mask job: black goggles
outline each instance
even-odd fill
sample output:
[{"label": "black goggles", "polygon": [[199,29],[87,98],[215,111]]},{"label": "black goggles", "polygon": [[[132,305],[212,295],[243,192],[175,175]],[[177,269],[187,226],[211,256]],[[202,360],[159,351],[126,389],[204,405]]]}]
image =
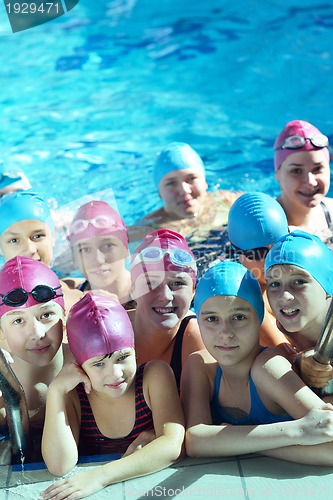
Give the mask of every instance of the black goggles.
[{"label": "black goggles", "polygon": [[0,297],[2,297],[2,302],[0,306],[5,305],[12,307],[19,307],[23,305],[28,301],[29,295],[32,295],[35,301],[39,303],[44,303],[49,301],[57,297],[62,297],[64,294],[57,294],[55,291],[61,288],[61,285],[55,288],[45,285],[38,285],[30,292],[29,292],[22,288],[16,288],[3,295],[0,294]]},{"label": "black goggles", "polygon": [[265,259],[265,258],[268,253],[270,249],[269,247],[259,247],[252,249],[246,250],[242,250],[236,247],[235,247],[238,253],[244,255],[247,259],[252,260],[261,260]]},{"label": "black goggles", "polygon": [[274,150],[287,149],[298,149],[302,148],[305,144],[307,140],[315,147],[321,148],[328,147],[329,143],[328,137],[321,134],[317,134],[306,138],[302,136],[294,135],[286,138],[284,142],[278,147]]}]

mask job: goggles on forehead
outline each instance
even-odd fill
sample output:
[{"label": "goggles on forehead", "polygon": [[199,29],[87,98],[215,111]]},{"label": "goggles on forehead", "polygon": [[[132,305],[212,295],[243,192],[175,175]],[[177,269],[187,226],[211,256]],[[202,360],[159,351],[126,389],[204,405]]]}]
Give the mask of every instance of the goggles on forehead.
[{"label": "goggles on forehead", "polygon": [[57,294],[56,291],[61,288],[61,285],[55,288],[45,285],[38,285],[30,292],[29,292],[22,288],[16,288],[10,291],[4,295],[0,295],[2,302],[0,306],[5,305],[11,307],[19,307],[23,305],[28,301],[29,295],[32,295],[35,301],[39,303],[44,303],[49,301],[57,297],[62,297],[64,294]]},{"label": "goggles on forehead", "polygon": [[327,136],[321,134],[317,134],[306,138],[302,136],[294,135],[287,137],[283,143],[278,147],[274,150],[287,149],[298,149],[302,148],[305,144],[307,140],[314,146],[320,148],[328,147],[329,143]]},{"label": "goggles on forehead", "polygon": [[131,266],[132,268],[137,264],[141,262],[150,263],[156,263],[162,261],[165,255],[167,254],[171,262],[178,267],[191,268],[195,271],[197,270],[196,263],[192,255],[188,252],[184,250],[178,249],[163,249],[159,247],[147,247],[137,254],[133,261]]},{"label": "goggles on forehead", "polygon": [[259,247],[252,249],[246,250],[242,250],[236,247],[235,247],[238,253],[244,255],[247,259],[252,260],[261,260],[265,259],[265,258],[268,253],[270,249],[269,247]]},{"label": "goggles on forehead", "polygon": [[78,219],[72,223],[70,231],[74,234],[78,234],[83,232],[87,229],[89,224],[92,224],[95,228],[100,229],[114,228],[115,229],[124,230],[124,227],[117,224],[111,219],[108,217],[103,215],[99,215],[92,219]]}]

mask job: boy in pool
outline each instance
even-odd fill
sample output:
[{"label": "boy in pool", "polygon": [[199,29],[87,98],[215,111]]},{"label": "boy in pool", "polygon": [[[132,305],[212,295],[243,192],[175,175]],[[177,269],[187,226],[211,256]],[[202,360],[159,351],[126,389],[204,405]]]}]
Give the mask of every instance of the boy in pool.
[{"label": "boy in pool", "polygon": [[252,272],[259,282],[262,292],[265,308],[265,313],[260,330],[260,344],[266,346],[276,346],[282,343],[290,343],[288,339],[276,325],[276,320],[270,307],[267,297],[265,276],[264,273],[264,259],[272,245],[280,238],[289,232],[288,223],[284,211],[279,203],[272,197],[264,193],[256,192],[242,194],[231,207],[228,218],[228,235],[231,243],[236,250],[238,256],[239,262]]},{"label": "boy in pool", "polygon": [[183,405],[186,419],[186,449],[189,456],[226,456],[253,453],[258,453],[300,463],[333,466],[333,406],[324,402],[311,391],[293,371],[290,364],[278,348],[261,348],[259,341],[260,324],[264,315],[264,306],[259,283],[250,271],[240,264],[232,261],[225,261],[210,268],[199,281],[195,295],[194,304],[202,337],[207,350],[192,354],[184,368],[182,388]]},{"label": "boy in pool", "polygon": [[[24,191],[19,191],[3,196],[0,200],[0,250],[6,262],[17,255],[25,256],[41,262],[47,266],[51,267],[53,257],[54,237],[54,228],[52,219],[49,208],[44,199],[31,189]],[[72,305],[84,295],[78,290],[71,290],[63,281],[62,286],[67,311]]]},{"label": "boy in pool", "polygon": [[154,359],[160,359],[166,361],[173,369],[179,388],[182,367],[189,354],[203,347],[195,315],[191,313],[190,308],[193,297],[196,282],[197,268],[194,256],[182,235],[174,231],[164,228],[149,233],[133,254],[131,263],[132,295],[136,303],[135,317],[133,322],[135,335],[136,349],[139,364]]},{"label": "boy in pool", "polygon": [[296,230],[282,238],[272,247],[265,259],[265,269],[267,292],[268,299],[280,329],[288,337],[293,348],[284,345],[288,358],[295,363],[295,369],[306,383],[313,387],[324,388],[333,377],[333,369],[331,365],[324,365],[315,361],[313,357],[315,346],[320,336],[332,298],[333,290],[333,253],[317,236],[298,230]]},{"label": "boy in pool", "polygon": [[79,473],[56,483],[44,491],[42,498],[47,499],[55,498],[62,499],[72,496],[78,499],[88,496],[111,484],[157,471],[170,465],[181,457],[184,434],[183,414],[173,374],[169,366],[162,361],[153,361],[137,367],[134,346],[134,333],[125,309],[116,301],[108,297],[87,293],[70,311],[67,322],[69,346],[77,364],[68,364],[50,385],[42,444],[43,457],[50,472],[56,475],[63,475],[76,465],[79,453],[124,453],[130,444],[144,431],[154,430],[156,438],[133,453],[89,471]]},{"label": "boy in pool", "polygon": [[227,241],[224,226],[227,222],[228,210],[239,194],[223,190],[208,192],[204,164],[197,152],[188,144],[180,142],[172,142],[159,152],[155,161],[153,174],[156,187],[163,203],[163,207],[139,220],[133,228],[129,227],[130,240],[140,240],[153,228],[159,228],[166,227],[182,234],[190,243],[197,260],[199,267],[205,268],[210,261],[215,260],[223,250],[223,246]]},{"label": "boy in pool", "polygon": [[315,126],[308,122],[300,120],[294,120],[287,123],[276,139],[274,145],[274,158],[275,176],[280,186],[281,194],[277,199],[286,213],[290,230],[297,228],[318,235],[324,242],[332,237],[333,199],[326,197],[330,186],[330,158],[328,138],[321,133]]},{"label": "boy in pool", "polygon": [[[8,261],[0,271],[0,333],[7,343],[11,352],[12,362],[11,366],[13,371],[23,388],[25,393],[31,426],[41,433],[44,418],[46,395],[49,384],[63,366],[65,357],[68,361],[71,357],[67,345],[62,345],[64,322],[64,302],[61,285],[57,277],[53,271],[40,262],[26,257],[18,256]],[[0,397],[0,425],[4,425],[6,421],[4,398]]]},{"label": "boy in pool", "polygon": [[83,292],[93,290],[98,293],[99,289],[116,295],[125,308],[134,308],[130,295],[131,283],[130,273],[125,266],[126,260],[129,256],[127,231],[124,223],[117,211],[104,201],[94,200],[82,205],[77,211],[70,225],[68,238],[70,243],[76,265],[82,273],[85,279],[68,278],[64,279],[70,288],[77,288]]}]

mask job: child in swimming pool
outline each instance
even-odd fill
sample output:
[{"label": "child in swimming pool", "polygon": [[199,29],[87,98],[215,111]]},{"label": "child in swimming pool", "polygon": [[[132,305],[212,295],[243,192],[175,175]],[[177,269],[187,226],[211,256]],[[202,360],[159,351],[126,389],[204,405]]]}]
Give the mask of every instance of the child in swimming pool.
[{"label": "child in swimming pool", "polygon": [[333,465],[333,406],[325,403],[312,392],[293,371],[290,364],[278,348],[261,349],[259,342],[260,324],[264,315],[264,306],[259,284],[251,272],[239,263],[225,261],[210,268],[199,281],[194,298],[194,308],[196,312],[203,341],[207,350],[192,354],[185,366],[182,381],[182,394],[186,423],[186,449],[189,456],[226,456],[250,453],[258,453],[297,462],[320,465]]},{"label": "child in swimming pool", "polygon": [[255,192],[243,194],[235,201],[230,210],[228,218],[228,235],[230,240],[238,255],[239,262],[252,272],[259,282],[261,289],[265,306],[265,313],[260,330],[260,344],[266,346],[276,346],[282,343],[291,343],[276,325],[276,321],[267,298],[265,275],[264,274],[264,260],[266,255],[273,244],[280,238],[289,232],[288,223],[284,211],[279,203],[273,198],[265,193]]},{"label": "child in swimming pool", "polygon": [[129,227],[130,240],[142,240],[144,236],[153,229],[166,227],[182,234],[190,244],[196,256],[197,264],[201,263],[198,269],[207,267],[208,263],[217,258],[223,251],[223,246],[227,241],[225,227],[229,209],[239,194],[223,190],[208,192],[204,164],[200,156],[190,145],[180,142],[173,142],[164,147],[157,155],[153,170],[154,181],[160,197],[163,203],[162,207],[138,221],[134,227]]},{"label": "child in swimming pool", "polygon": [[189,354],[203,347],[195,315],[191,313],[190,308],[193,297],[196,279],[197,269],[194,256],[182,235],[168,229],[164,228],[149,233],[133,254],[131,262],[132,296],[136,303],[135,317],[133,322],[135,334],[136,350],[139,364],[155,359],[165,360],[173,369],[179,387],[182,367]]},{"label": "child in swimming pool", "polygon": [[296,230],[282,238],[272,247],[265,259],[265,271],[267,286],[267,296],[279,326],[282,331],[290,340],[293,350],[287,349],[288,358],[295,363],[295,367],[305,382],[312,387],[324,388],[333,377],[333,369],[331,365],[322,365],[313,359],[314,349],[323,328],[333,292],[333,253],[317,236],[298,230]]},{"label": "child in swimming pool", "polygon": [[[54,237],[54,228],[52,219],[49,208],[44,199],[32,190],[26,190],[4,195],[0,200],[0,250],[4,257],[5,262],[14,257],[19,255],[28,257],[41,262],[47,266],[51,267],[53,255]],[[70,290],[68,286],[62,282],[62,287],[67,311],[83,294],[78,290]]]},{"label": "child in swimming pool", "polygon": [[77,364],[68,364],[51,384],[48,394],[46,416],[42,444],[43,457],[50,472],[56,475],[63,475],[76,465],[79,453],[123,453],[141,432],[154,430],[156,438],[131,454],[87,472],[81,472],[56,483],[44,491],[43,498],[67,498],[72,495],[77,499],[88,496],[113,483],[148,474],[167,467],[181,457],[184,435],[183,414],[173,374],[169,366],[162,361],[153,361],[137,367],[134,346],[134,333],[125,309],[116,301],[108,297],[87,293],[70,311],[67,323],[69,345]]},{"label": "child in swimming pool", "polygon": [[67,278],[63,280],[72,288],[77,288],[83,292],[91,290],[97,291],[102,290],[116,295],[125,308],[133,306],[130,295],[131,283],[130,273],[125,266],[126,260],[129,256],[127,230],[125,225],[118,212],[107,203],[103,201],[93,200],[81,206],[76,213],[69,228],[69,238],[75,262],[83,275],[84,279]]},{"label": "child in swimming pool", "polygon": [[[67,345],[62,345],[64,323],[64,301],[60,282],[54,272],[40,262],[26,257],[17,256],[9,260],[0,271],[0,334],[6,341],[9,347],[13,363],[11,365],[13,371],[24,390],[27,403],[31,426],[37,429],[40,435],[44,419],[46,394],[49,384],[62,368],[65,359],[71,358]],[[4,399],[0,397],[0,425],[6,424],[5,404]]]},{"label": "child in swimming pool", "polygon": [[318,235],[324,242],[332,237],[333,199],[326,196],[330,186],[330,157],[328,139],[314,126],[308,122],[300,120],[294,120],[287,123],[275,140],[274,149],[274,156],[275,176],[280,186],[281,194],[277,199],[285,211],[290,229],[300,229]]}]

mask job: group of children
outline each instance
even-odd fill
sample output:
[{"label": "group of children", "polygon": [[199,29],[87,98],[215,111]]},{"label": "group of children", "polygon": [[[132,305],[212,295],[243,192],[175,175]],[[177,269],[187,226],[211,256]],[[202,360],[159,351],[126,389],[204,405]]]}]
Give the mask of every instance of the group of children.
[{"label": "group of children", "polygon": [[[59,279],[52,270],[53,226],[47,205],[39,195],[30,190],[6,194],[0,200],[0,248],[6,262],[0,272],[0,320],[1,346],[11,355],[13,371],[24,389],[31,425],[40,431],[42,456],[50,472],[60,477],[72,470],[81,454],[120,453],[121,457],[95,469],[81,472],[56,482],[42,494],[45,499],[83,498],[111,484],[157,471],[181,459],[185,453],[191,456],[222,456],[256,453],[306,464],[333,465],[333,408],[330,394],[320,397],[309,387],[324,388],[333,376],[331,365],[321,365],[314,359],[314,350],[325,322],[333,291],[333,254],[326,244],[301,223],[294,229],[288,218],[288,207],[292,205],[284,189],[278,201],[262,193],[247,193],[233,197],[227,222],[233,254],[225,254],[202,273],[199,281],[196,258],[180,231],[176,231],[173,223],[205,217],[192,185],[205,183],[203,160],[187,144],[175,143],[159,154],[154,176],[162,198],[170,196],[156,223],[159,227],[146,234],[131,256],[129,268],[128,232],[119,214],[104,201],[94,200],[82,205],[73,218],[67,233],[75,259],[83,278]],[[305,221],[313,220],[312,213],[325,210],[318,205],[327,192],[328,141],[312,125],[297,121],[287,125],[275,143],[276,176],[302,177],[295,189]],[[0,403],[0,425],[7,426],[3,394]]]}]

